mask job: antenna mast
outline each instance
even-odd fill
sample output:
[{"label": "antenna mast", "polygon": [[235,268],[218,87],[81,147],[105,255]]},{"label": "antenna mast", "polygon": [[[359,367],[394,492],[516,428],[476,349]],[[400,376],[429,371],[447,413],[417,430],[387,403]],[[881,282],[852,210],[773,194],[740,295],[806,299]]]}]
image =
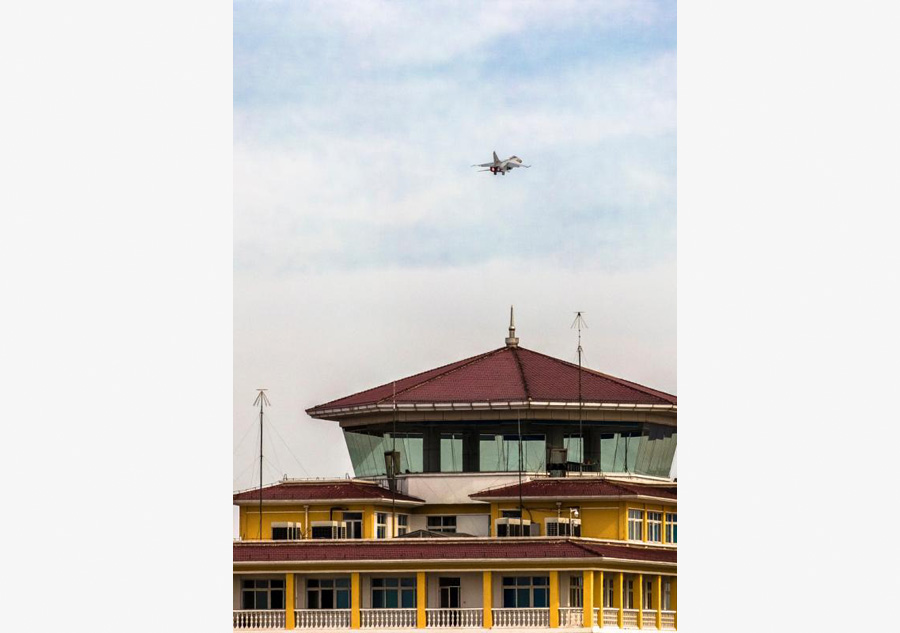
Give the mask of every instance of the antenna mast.
[{"label": "antenna mast", "polygon": [[259,539],[263,540],[263,522],[262,499],[263,475],[263,409],[264,405],[271,406],[266,394],[267,389],[259,388],[257,397],[254,402],[254,406],[259,404],[260,428],[260,467],[259,490]]},{"label": "antenna mast", "polygon": [[579,407],[578,411],[580,451],[579,472],[583,472],[585,452],[585,441],[583,431],[583,415],[582,370],[582,357],[583,349],[581,343],[581,332],[582,326],[587,327],[582,311],[577,311],[575,319],[571,327],[577,327],[578,335],[578,345],[577,349],[578,359],[578,393]]}]

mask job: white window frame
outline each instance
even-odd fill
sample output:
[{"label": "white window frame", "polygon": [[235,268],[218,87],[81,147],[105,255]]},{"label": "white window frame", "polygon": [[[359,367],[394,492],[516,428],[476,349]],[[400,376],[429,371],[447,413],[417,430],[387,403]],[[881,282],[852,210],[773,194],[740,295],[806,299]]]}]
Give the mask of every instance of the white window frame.
[{"label": "white window frame", "polygon": [[660,511],[646,510],[647,522],[647,542],[662,543],[663,541],[663,532],[662,528],[663,518],[663,512]]},{"label": "white window frame", "polygon": [[[644,510],[635,508],[628,508],[627,513],[627,518],[628,532],[627,536],[629,541],[643,541],[643,536]],[[633,536],[635,531],[637,531],[637,539]]]},{"label": "white window frame", "polygon": [[405,514],[399,514],[395,516],[397,520],[397,525],[396,532],[398,536],[406,534],[409,532],[409,515]]},{"label": "white window frame", "polygon": [[375,512],[375,538],[379,539],[383,539],[387,538],[388,514],[381,512]]},{"label": "white window frame", "polygon": [[604,601],[603,608],[614,608],[615,600],[614,578],[610,577],[604,577],[603,581],[604,585],[604,591],[603,593]]},{"label": "white window frame", "polygon": [[671,610],[671,592],[672,586],[671,579],[664,577],[662,580],[662,610],[667,611]]},{"label": "white window frame", "polygon": [[677,544],[677,512],[665,512],[665,543]]}]

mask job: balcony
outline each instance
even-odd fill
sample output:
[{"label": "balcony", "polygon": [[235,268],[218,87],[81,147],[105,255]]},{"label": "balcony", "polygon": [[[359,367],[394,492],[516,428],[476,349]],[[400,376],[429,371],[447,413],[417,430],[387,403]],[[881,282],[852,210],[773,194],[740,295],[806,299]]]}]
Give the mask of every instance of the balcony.
[{"label": "balcony", "polygon": [[583,627],[583,607],[559,607],[559,627]]},{"label": "balcony", "polygon": [[458,608],[434,609],[426,608],[426,627],[431,628],[481,628],[483,625],[483,608]]},{"label": "balcony", "polygon": [[252,630],[285,629],[285,612],[282,610],[233,610],[233,629],[238,630]]},{"label": "balcony", "polygon": [[391,628],[415,628],[417,623],[417,609],[413,608],[398,608],[390,609],[380,608],[378,609],[361,609],[361,627],[366,628],[376,628],[380,629]]},{"label": "balcony", "polygon": [[351,624],[351,609],[295,609],[295,618],[296,628],[306,629],[329,628],[350,628]]},{"label": "balcony", "polygon": [[549,627],[549,608],[492,608],[493,626],[497,628],[511,627],[520,628]]}]

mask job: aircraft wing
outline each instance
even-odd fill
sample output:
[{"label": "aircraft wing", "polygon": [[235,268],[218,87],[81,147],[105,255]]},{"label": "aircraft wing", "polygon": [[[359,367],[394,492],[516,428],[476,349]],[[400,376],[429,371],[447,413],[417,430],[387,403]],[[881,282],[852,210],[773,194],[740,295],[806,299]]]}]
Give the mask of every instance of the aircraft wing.
[{"label": "aircraft wing", "polygon": [[495,165],[495,163],[488,163],[484,164],[479,164],[473,165],[471,166],[484,167],[490,167]]}]

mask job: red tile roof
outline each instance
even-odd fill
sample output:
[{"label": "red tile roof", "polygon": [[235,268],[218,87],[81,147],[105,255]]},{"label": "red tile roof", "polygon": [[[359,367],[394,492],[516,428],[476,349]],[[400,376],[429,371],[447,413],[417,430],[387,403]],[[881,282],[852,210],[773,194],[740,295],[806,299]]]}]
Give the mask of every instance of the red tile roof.
[{"label": "red tile roof", "polygon": [[[521,493],[522,497],[531,498],[563,497],[576,498],[633,496],[638,495],[677,500],[677,486],[668,484],[655,485],[629,483],[597,478],[546,478],[523,482]],[[502,499],[519,497],[519,484],[512,484],[475,493],[469,496],[474,499]]]},{"label": "red tile roof", "polygon": [[[326,502],[331,500],[340,501],[352,499],[357,500],[392,500],[412,502],[423,504],[424,500],[399,493],[394,493],[373,483],[353,480],[344,480],[340,481],[300,481],[280,482],[262,489],[262,501],[319,501]],[[233,494],[233,501],[260,501],[260,489],[255,489]]]},{"label": "red tile roof", "polygon": [[[472,402],[505,402],[526,400],[560,402],[578,402],[578,365],[519,347],[504,347],[396,381],[396,402],[400,404]],[[646,405],[678,405],[675,396],[619,378],[584,368],[582,375],[582,397],[584,402]],[[392,403],[394,383],[386,384],[316,406],[306,411],[312,416],[333,409]]]},{"label": "red tile roof", "polygon": [[345,540],[341,541],[259,542],[236,542],[233,547],[233,559],[234,563],[259,562],[341,561],[453,560],[474,560],[563,558],[607,558],[639,561],[676,563],[677,551],[670,549],[657,549],[600,543],[577,539],[546,540],[542,539],[469,539],[461,540],[411,540],[361,541]]}]

